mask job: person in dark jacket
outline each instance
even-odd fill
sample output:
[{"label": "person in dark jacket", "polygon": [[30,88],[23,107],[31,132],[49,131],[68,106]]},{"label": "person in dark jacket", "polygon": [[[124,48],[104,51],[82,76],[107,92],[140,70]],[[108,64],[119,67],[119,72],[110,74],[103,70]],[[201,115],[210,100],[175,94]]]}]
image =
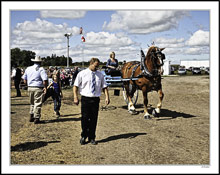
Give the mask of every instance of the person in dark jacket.
[{"label": "person in dark jacket", "polygon": [[16,97],[21,97],[20,86],[21,78],[22,74],[21,73],[21,69],[17,67],[17,63],[16,65],[15,63],[14,68],[12,72],[12,76],[10,77],[12,77],[14,81],[14,85],[17,93]]},{"label": "person in dark jacket", "polygon": [[57,75],[53,75],[52,77],[52,81],[47,88],[48,90],[51,86],[53,89],[53,91],[52,98],[54,102],[54,112],[56,115],[58,119],[60,117],[60,113],[59,110],[60,112],[61,103],[61,99],[63,96],[61,86],[60,80],[59,82]]}]

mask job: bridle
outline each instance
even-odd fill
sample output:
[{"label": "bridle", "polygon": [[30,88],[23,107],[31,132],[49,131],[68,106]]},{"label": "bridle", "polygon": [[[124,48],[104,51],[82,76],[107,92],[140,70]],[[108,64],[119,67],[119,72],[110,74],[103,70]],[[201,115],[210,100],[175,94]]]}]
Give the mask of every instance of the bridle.
[{"label": "bridle", "polygon": [[[162,52],[160,48],[156,47],[156,51],[151,51],[150,56],[151,59],[153,64],[153,69],[152,73],[148,70],[145,64],[145,58],[146,60],[143,50],[141,50],[141,67],[142,73],[144,76],[151,77],[155,77],[160,76],[159,68],[164,65],[164,64],[163,60],[165,59],[165,55]],[[161,63],[158,63],[158,59],[159,61]]]}]

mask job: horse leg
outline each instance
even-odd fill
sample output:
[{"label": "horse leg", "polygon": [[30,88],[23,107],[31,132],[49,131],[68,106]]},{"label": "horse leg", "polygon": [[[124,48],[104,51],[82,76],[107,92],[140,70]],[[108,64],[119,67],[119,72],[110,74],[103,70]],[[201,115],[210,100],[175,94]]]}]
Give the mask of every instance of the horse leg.
[{"label": "horse leg", "polygon": [[145,111],[144,118],[147,119],[151,119],[150,114],[149,115],[147,107],[148,103],[148,96],[147,91],[142,89],[142,91],[144,99],[144,113]]},{"label": "horse leg", "polygon": [[128,111],[135,111],[135,108],[130,96],[128,96],[128,102],[129,100],[128,107]]},{"label": "horse leg", "polygon": [[164,95],[163,91],[162,93],[162,88],[158,90],[159,98],[159,103],[157,104],[157,108],[154,109],[152,113],[154,117],[159,117],[159,114],[162,106],[162,102]]},{"label": "horse leg", "polygon": [[126,89],[126,93],[128,100],[128,111],[132,114],[136,114],[136,111],[134,105],[132,101],[133,93],[134,95],[135,90],[133,87],[130,93],[129,87],[128,85]]}]

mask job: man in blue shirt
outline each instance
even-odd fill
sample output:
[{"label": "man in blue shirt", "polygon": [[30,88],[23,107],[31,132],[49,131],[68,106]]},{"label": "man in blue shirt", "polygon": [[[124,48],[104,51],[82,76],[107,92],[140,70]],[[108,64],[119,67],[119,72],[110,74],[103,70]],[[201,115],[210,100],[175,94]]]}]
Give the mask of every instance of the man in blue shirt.
[{"label": "man in blue shirt", "polygon": [[41,111],[42,104],[43,102],[43,98],[46,93],[47,89],[48,81],[48,77],[43,67],[39,67],[41,66],[42,59],[38,56],[36,56],[35,59],[31,59],[34,63],[35,64],[31,66],[26,69],[24,74],[22,78],[24,79],[24,83],[28,85],[28,91],[30,99],[30,122],[34,122],[35,124],[40,123]]}]

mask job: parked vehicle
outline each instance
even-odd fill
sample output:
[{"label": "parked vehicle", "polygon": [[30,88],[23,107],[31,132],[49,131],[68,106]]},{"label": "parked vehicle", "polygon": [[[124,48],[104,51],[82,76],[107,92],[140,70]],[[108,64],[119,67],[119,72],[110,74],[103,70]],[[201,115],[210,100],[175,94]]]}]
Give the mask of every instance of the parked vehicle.
[{"label": "parked vehicle", "polygon": [[194,74],[201,74],[201,69],[198,67],[193,67],[192,72]]},{"label": "parked vehicle", "polygon": [[193,67],[192,66],[187,69],[188,71],[192,71]]},{"label": "parked vehicle", "polygon": [[200,70],[205,71],[206,68],[203,66],[202,67],[201,65]]},{"label": "parked vehicle", "polygon": [[178,70],[178,74],[181,75],[186,75],[186,71],[187,72],[185,68],[179,68]]},{"label": "parked vehicle", "polygon": [[210,71],[209,67],[206,67],[205,70],[205,74],[208,74],[208,76]]}]

